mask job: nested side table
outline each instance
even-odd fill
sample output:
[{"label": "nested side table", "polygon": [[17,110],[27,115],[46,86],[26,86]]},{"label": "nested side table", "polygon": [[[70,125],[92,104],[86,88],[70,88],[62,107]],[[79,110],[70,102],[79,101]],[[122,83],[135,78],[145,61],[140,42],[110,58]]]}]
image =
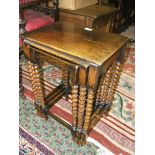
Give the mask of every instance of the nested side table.
[{"label": "nested side table", "polygon": [[[105,33],[98,31],[87,31],[70,23],[66,24],[57,23],[52,25],[42,28],[24,35],[24,52],[28,60],[28,68],[31,76],[33,92],[35,96],[35,105],[38,112],[43,117],[47,118],[48,110],[61,98],[65,95],[67,99],[69,93],[71,94],[72,104],[72,125],[71,127],[73,136],[73,140],[77,143],[83,145],[86,143],[86,138],[90,131],[93,127],[99,120],[102,115],[107,115],[111,107],[112,102],[115,91],[120,75],[123,62],[123,56],[126,44],[127,44],[128,40],[127,38],[116,34]],[[39,68],[44,61],[52,64],[62,69],[63,71],[63,78],[62,83],[58,86],[47,96],[45,96],[41,80],[40,79]]]},{"label": "nested side table", "polygon": [[115,27],[117,26],[115,21],[119,10],[118,9],[106,6],[95,5],[91,5],[87,7],[86,7],[76,10],[60,9],[60,21],[64,22],[67,21],[74,23],[77,25],[78,25],[85,28],[96,29],[106,32],[113,32]]}]

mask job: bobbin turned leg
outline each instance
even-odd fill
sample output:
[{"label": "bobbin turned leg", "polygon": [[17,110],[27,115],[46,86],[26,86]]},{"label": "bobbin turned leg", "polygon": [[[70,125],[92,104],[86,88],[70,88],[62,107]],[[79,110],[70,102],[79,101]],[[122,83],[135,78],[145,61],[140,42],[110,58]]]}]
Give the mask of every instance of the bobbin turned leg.
[{"label": "bobbin turned leg", "polygon": [[112,73],[112,67],[109,67],[108,71],[106,72],[105,76],[102,77],[100,86],[99,87],[97,94],[96,105],[97,103],[97,108],[94,112],[91,119],[91,124],[89,130],[91,130],[99,120],[102,116],[102,114],[106,112],[107,111],[109,106],[106,102],[107,100],[107,96],[109,91],[110,83],[111,85]]},{"label": "bobbin turned leg", "polygon": [[73,137],[73,141],[75,137],[75,135],[76,137],[75,132],[77,128],[77,122],[78,110],[77,112],[78,106],[78,85],[74,84],[71,86],[72,91],[71,89],[72,103],[72,128],[73,132],[72,130]]},{"label": "bobbin turned leg", "polygon": [[121,70],[122,72],[123,63],[121,61],[117,61],[113,66],[113,76],[109,92],[109,94],[108,94],[106,102],[110,104],[112,104],[112,102],[114,97],[115,91],[116,93],[116,88],[118,84],[120,78]]},{"label": "bobbin turned leg", "polygon": [[93,109],[94,95],[94,90],[90,88],[88,91],[87,99],[87,103],[86,108],[84,120],[83,130],[82,141],[82,145],[86,144],[86,135],[88,135],[88,131],[90,130],[88,130],[90,126],[91,122],[92,113]]},{"label": "bobbin turned leg", "polygon": [[102,110],[102,114],[103,113],[107,114],[107,110],[108,112],[111,105],[111,103],[107,101],[107,96],[108,96],[111,83],[112,79],[112,76],[113,70],[111,65],[106,73],[105,78],[104,76],[103,81],[101,85],[101,90],[100,99],[100,103],[99,108],[103,109]]},{"label": "bobbin turned leg", "polygon": [[100,97],[99,97],[101,102],[105,103],[106,101],[107,96],[109,89],[112,77],[112,67],[110,67],[105,75],[105,76],[102,81],[100,92]]},{"label": "bobbin turned leg", "polygon": [[71,93],[72,109],[72,133],[73,139],[75,142],[76,138],[76,134],[77,124],[78,108],[78,99],[79,87],[77,83],[78,71],[78,65],[74,70],[70,71],[70,79]]},{"label": "bobbin turned leg", "polygon": [[112,67],[109,67],[109,68],[105,75],[102,76],[101,82],[98,89],[97,93],[96,100],[97,103],[101,102],[105,103],[103,102],[106,102],[106,99],[110,84],[112,76]]},{"label": "bobbin turned leg", "polygon": [[81,144],[81,137],[83,128],[84,120],[85,105],[86,103],[86,95],[87,91],[86,93],[87,89],[86,86],[80,86],[79,96],[78,109],[78,118],[77,131],[76,135],[78,139],[77,144]]},{"label": "bobbin turned leg", "polygon": [[41,82],[40,75],[38,68],[38,65],[33,63],[29,61],[28,62],[28,70],[30,74],[30,76],[32,83],[32,90],[34,94],[35,98],[35,105],[37,112],[37,113],[40,117],[44,117],[46,120],[48,117],[42,113],[43,112],[42,109],[44,109],[45,105],[44,94],[43,87]]},{"label": "bobbin turned leg", "polygon": [[83,129],[84,119],[85,106],[86,98],[87,89],[86,86],[86,81],[87,73],[85,68],[84,67],[80,67],[79,70],[78,79],[79,89],[78,100],[78,104],[77,109],[78,107],[77,114],[77,120],[76,129],[74,141],[78,144],[80,145],[81,143],[81,137]]},{"label": "bobbin turned leg", "polygon": [[90,66],[89,68],[87,80],[87,89],[86,100],[85,111],[83,119],[84,119],[83,122],[83,128],[81,136],[80,143],[81,145],[85,145],[86,144],[86,140],[88,133],[89,135],[89,130],[91,123],[91,119],[93,112],[94,99],[94,94],[96,93],[96,89],[98,81],[99,69],[94,66]]}]

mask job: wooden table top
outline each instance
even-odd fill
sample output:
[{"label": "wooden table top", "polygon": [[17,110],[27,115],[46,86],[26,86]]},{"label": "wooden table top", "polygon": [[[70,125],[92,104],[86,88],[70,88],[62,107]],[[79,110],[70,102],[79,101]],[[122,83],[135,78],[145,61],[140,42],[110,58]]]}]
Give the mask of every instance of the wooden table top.
[{"label": "wooden table top", "polygon": [[117,34],[108,33],[95,30],[91,31],[84,30],[83,28],[78,27],[74,24],[68,23],[66,24],[56,23],[42,28],[35,31],[30,32],[25,35],[24,36],[24,42],[25,42],[39,49],[51,54],[71,61],[77,63],[82,62],[80,63],[85,62],[92,63],[96,65],[101,65],[113,55],[122,47],[128,42],[128,38],[125,37]]},{"label": "wooden table top", "polygon": [[111,14],[116,12],[117,11],[119,10],[116,8],[109,7],[107,6],[91,5],[91,6],[86,7],[76,10],[60,9],[61,11],[70,13],[84,16],[96,18]]}]

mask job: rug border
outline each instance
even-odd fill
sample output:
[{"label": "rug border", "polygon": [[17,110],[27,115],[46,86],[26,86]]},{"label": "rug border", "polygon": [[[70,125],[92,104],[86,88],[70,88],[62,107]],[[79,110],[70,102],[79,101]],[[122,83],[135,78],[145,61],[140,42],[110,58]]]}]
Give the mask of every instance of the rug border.
[{"label": "rug border", "polygon": [[45,145],[40,142],[38,141],[40,140],[38,140],[31,135],[27,132],[26,133],[25,129],[22,129],[24,128],[19,125],[19,135],[31,144],[33,145],[43,153],[46,155],[55,155],[52,151],[48,149]]}]

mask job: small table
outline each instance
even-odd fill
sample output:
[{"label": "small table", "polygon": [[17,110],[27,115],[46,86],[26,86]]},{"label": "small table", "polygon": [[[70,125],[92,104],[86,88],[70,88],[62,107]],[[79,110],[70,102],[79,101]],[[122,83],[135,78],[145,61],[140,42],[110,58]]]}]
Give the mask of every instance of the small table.
[{"label": "small table", "polygon": [[92,5],[87,7],[86,7],[76,10],[74,10],[60,9],[60,21],[65,21],[72,22],[80,26],[92,29],[97,29],[101,30],[105,32],[113,32],[113,31],[115,24],[115,20],[116,14],[117,14],[119,10],[118,9],[106,6]]},{"label": "small table", "polygon": [[[126,37],[115,34],[107,33],[100,32],[95,30],[91,31],[87,31],[82,28],[78,27],[74,24],[68,23],[70,24],[55,23],[55,24],[48,26],[42,28],[24,35],[24,52],[28,60],[28,68],[32,82],[32,86],[33,92],[35,96],[35,105],[37,110],[39,114],[44,114],[47,118],[48,110],[61,98],[65,95],[67,99],[69,93],[71,94],[72,106],[72,127],[73,140],[77,143],[83,145],[86,143],[86,138],[90,131],[93,127],[99,120],[102,115],[107,114],[111,106],[116,87],[120,76],[123,60],[123,56],[126,44],[127,44],[128,40]],[[55,90],[45,97],[43,88],[39,72],[39,67],[41,67],[42,62],[47,62],[52,64],[62,69],[63,71],[63,77],[62,84],[55,88]]]}]

